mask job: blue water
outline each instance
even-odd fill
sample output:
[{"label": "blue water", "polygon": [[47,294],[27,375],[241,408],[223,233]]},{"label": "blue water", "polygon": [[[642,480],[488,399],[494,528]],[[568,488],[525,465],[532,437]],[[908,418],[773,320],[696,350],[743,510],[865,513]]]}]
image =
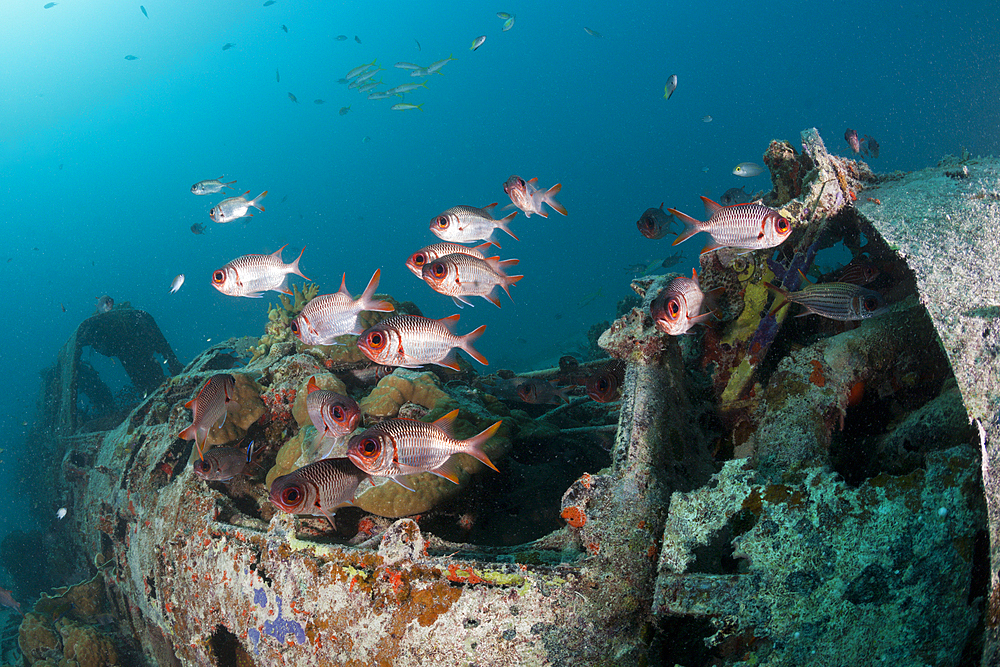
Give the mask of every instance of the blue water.
[{"label": "blue water", "polygon": [[[511,173],[564,187],[559,198],[571,215],[514,219],[518,242],[500,233],[501,258],[519,257],[522,279],[499,310],[486,302],[461,311],[460,333],[487,324],[478,346],[495,368],[526,370],[578,349],[592,323],[613,318],[615,301],[629,294],[630,266],[672,254],[668,240],[648,241],[634,227],[643,209],[663,203],[700,216],[699,194],[718,198],[729,187],[768,188],[768,176],[743,179],[730,174],[737,162],[758,161],[773,137],[798,142],[800,129],[818,126],[832,151],[846,154],[845,128],[877,137],[882,148],[875,170],[917,170],[965,147],[975,154],[998,153],[997,19],[988,2],[953,8],[942,2],[872,3],[662,3],[344,3],[281,0],[266,8],[261,1],[145,2],[148,19],[137,2],[64,0],[48,10],[35,0],[0,9],[0,165],[7,316],[0,322],[8,389],[0,417],[0,482],[13,491],[0,534],[25,520],[9,461],[21,455],[39,387],[38,375],[104,293],[152,313],[184,364],[212,341],[262,332],[271,295],[262,300],[227,298],[211,287],[210,272],[242,254],[272,252],[286,243],[286,262],[306,246],[300,268],[325,291],[335,291],[345,271],[349,290],[359,294],[376,268],[382,268],[381,291],[416,302],[429,317],[449,316],[455,307],[410,274],[402,263],[412,251],[437,240],[427,229],[432,216],[456,204],[509,203],[501,187]],[[335,81],[353,68],[377,58],[388,86],[417,81],[391,65],[400,60],[426,65],[452,54],[457,58],[405,101],[425,104],[422,111],[390,111],[391,101],[371,101]],[[252,196],[268,189],[264,214],[222,226],[209,221],[208,211],[221,197],[191,195],[193,182],[223,175]],[[688,272],[701,246],[696,239],[681,246]],[[661,96],[668,75],[678,74],[679,88],[668,102]],[[498,10],[517,14],[514,29],[502,33]],[[188,276],[179,294],[167,294],[177,273]],[[477,52],[468,48],[481,33],[488,39]],[[206,235],[192,235],[193,223],[206,223]]]}]

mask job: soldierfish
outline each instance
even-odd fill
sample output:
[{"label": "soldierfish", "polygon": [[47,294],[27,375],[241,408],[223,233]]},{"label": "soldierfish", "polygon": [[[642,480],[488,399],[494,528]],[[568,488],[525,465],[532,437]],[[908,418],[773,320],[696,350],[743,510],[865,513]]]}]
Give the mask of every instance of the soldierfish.
[{"label": "soldierfish", "polygon": [[540,190],[537,185],[537,176],[527,181],[513,174],[504,184],[504,190],[512,200],[512,205],[522,211],[529,219],[533,212],[547,219],[548,214],[542,208],[542,204],[547,204],[562,215],[568,215],[567,210],[555,199],[555,195],[559,193],[562,186],[558,183],[545,191]]},{"label": "soldierfish", "polygon": [[250,207],[256,208],[263,213],[265,209],[260,205],[260,201],[268,194],[266,190],[250,201],[244,197],[249,194],[249,191],[245,192],[243,196],[232,197],[223,200],[215,207],[210,210],[210,216],[212,220],[218,223],[226,223],[242,217],[252,217],[252,213],[248,212]]},{"label": "soldierfish", "polygon": [[193,414],[193,423],[179,433],[178,437],[184,440],[195,440],[200,460],[204,458],[204,446],[210,430],[214,426],[222,427],[229,411],[241,409],[235,398],[236,379],[232,374],[221,373],[212,376],[192,399],[187,402],[184,407],[191,409]]},{"label": "soldierfish", "polygon": [[254,444],[252,440],[247,448],[237,447],[215,447],[208,451],[203,453],[203,457],[193,463],[193,471],[199,478],[208,481],[228,481],[239,475],[252,475]]},{"label": "soldierfish", "polygon": [[637,222],[637,226],[642,235],[647,238],[653,240],[659,239],[666,235],[671,229],[676,219],[672,215],[668,215],[663,209],[664,203],[661,203],[660,208],[648,208],[641,216]]},{"label": "soldierfish", "polygon": [[595,401],[603,403],[615,400],[619,397],[626,367],[624,362],[620,360],[612,360],[586,378],[586,391],[588,396]]},{"label": "soldierfish", "polygon": [[848,128],[845,132],[845,139],[855,154],[860,153],[861,149],[860,141],[857,133],[855,130]]},{"label": "soldierfish", "polygon": [[702,195],[702,200],[709,218],[705,223],[675,209],[666,209],[685,224],[686,228],[671,244],[676,245],[700,232],[708,232],[714,240],[701,250],[701,255],[724,246],[749,250],[754,250],[774,247],[781,244],[792,231],[790,222],[776,211],[760,204],[747,203],[724,207]]},{"label": "soldierfish", "polygon": [[459,318],[458,314],[438,320],[412,315],[397,315],[381,321],[361,334],[356,345],[370,360],[383,365],[415,368],[425,364],[436,364],[459,371],[455,348],[460,348],[481,364],[487,365],[488,361],[471,345],[487,329],[484,324],[466,335],[456,336],[451,329]]},{"label": "soldierfish", "polygon": [[[0,588],[0,605],[13,609],[20,615],[24,616],[19,602],[14,599],[11,591]],[[50,3],[53,5],[56,3]]]},{"label": "soldierfish", "polygon": [[750,201],[751,197],[750,193],[747,193],[743,187],[738,188],[730,188],[721,196],[720,203],[724,206],[745,203]]},{"label": "soldierfish", "polygon": [[531,404],[552,404],[569,403],[569,398],[566,394],[568,387],[559,387],[548,381],[535,378],[526,378],[517,385],[517,394],[523,402]]},{"label": "soldierfish", "polygon": [[686,333],[696,324],[701,324],[714,318],[714,312],[701,313],[705,299],[705,295],[700,288],[696,271],[692,267],[692,278],[680,277],[672,279],[652,302],[650,308],[654,326],[661,331],[674,336]]},{"label": "soldierfish", "polygon": [[410,256],[405,263],[408,269],[415,274],[418,278],[422,278],[422,269],[426,264],[446,255],[457,253],[465,253],[481,259],[485,259],[485,251],[497,244],[489,242],[473,247],[466,246],[449,242],[441,242],[426,246]]},{"label": "soldierfish", "polygon": [[224,294],[231,296],[240,296],[260,299],[264,291],[272,290],[287,294],[292,294],[287,287],[287,275],[293,273],[309,280],[299,269],[299,262],[304,251],[304,247],[295,261],[289,264],[282,263],[281,253],[287,244],[270,255],[251,254],[243,256],[231,261],[221,268],[213,272],[212,283],[215,288]]},{"label": "soldierfish", "polygon": [[286,475],[278,477],[271,484],[269,496],[272,503],[282,511],[293,514],[305,514],[323,516],[328,520],[332,528],[336,529],[333,519],[336,508],[352,503],[359,484],[370,476],[346,458],[331,458],[313,462]]},{"label": "soldierfish", "polygon": [[114,299],[108,295],[99,296],[97,303],[96,308],[97,313],[103,314],[111,311],[114,305]]},{"label": "soldierfish", "polygon": [[432,423],[400,418],[392,418],[378,423],[362,433],[351,438],[348,445],[347,456],[359,468],[370,475],[389,478],[408,489],[397,479],[401,476],[423,472],[429,472],[459,484],[459,467],[452,455],[459,453],[464,453],[474,457],[491,468],[499,472],[481,447],[496,433],[502,422],[498,421],[478,434],[466,440],[455,440],[451,433],[451,427],[459,411],[455,409]]},{"label": "soldierfish", "polygon": [[[306,407],[311,421],[317,430],[314,446],[318,459],[326,458],[330,454],[330,449],[352,432],[360,419],[361,412],[357,402],[352,398],[333,391],[320,389],[316,383],[314,378],[310,378],[307,387]],[[328,447],[322,448],[323,440],[330,440]]]},{"label": "soldierfish", "polygon": [[812,284],[801,270],[800,275],[806,286],[799,291],[790,292],[767,282],[762,283],[767,288],[775,292],[778,296],[770,313],[772,316],[789,303],[798,303],[806,308],[806,312],[796,315],[802,317],[813,314],[840,321],[851,321],[867,319],[881,314],[888,309],[881,294],[861,286],[848,283],[837,282]]},{"label": "soldierfish", "polygon": [[431,231],[442,240],[462,243],[480,240],[487,242],[493,242],[493,232],[498,228],[504,231],[517,240],[519,239],[510,231],[508,224],[516,215],[517,211],[499,220],[495,219],[492,214],[493,210],[498,204],[496,202],[482,208],[461,205],[450,208],[434,218],[430,224]]},{"label": "soldierfish", "polygon": [[224,188],[228,187],[232,189],[231,185],[237,182],[236,180],[229,182],[222,182],[220,177],[217,179],[209,179],[200,181],[191,186],[191,192],[196,195],[206,195],[220,192]]},{"label": "soldierfish", "polygon": [[423,267],[422,278],[431,288],[438,292],[452,297],[456,304],[461,308],[463,304],[474,305],[462,297],[471,296],[481,296],[500,308],[500,301],[493,293],[497,287],[501,287],[510,297],[509,286],[522,279],[522,275],[508,276],[504,270],[520,261],[513,259],[500,261],[498,257],[481,259],[465,253],[456,253],[441,257]]},{"label": "soldierfish", "polygon": [[340,336],[350,334],[361,334],[363,330],[358,323],[358,316],[363,311],[391,312],[395,309],[392,304],[386,301],[377,301],[373,298],[379,282],[380,270],[376,270],[364,292],[355,301],[346,287],[346,272],[343,276],[340,289],[337,293],[319,296],[309,301],[298,315],[290,324],[291,330],[304,343],[311,345],[328,345],[336,343],[335,339]]}]

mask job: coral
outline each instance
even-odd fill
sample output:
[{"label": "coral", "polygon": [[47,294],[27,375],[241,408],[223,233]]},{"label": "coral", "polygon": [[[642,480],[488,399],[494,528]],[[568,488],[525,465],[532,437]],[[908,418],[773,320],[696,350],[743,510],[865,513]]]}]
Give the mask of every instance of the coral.
[{"label": "coral", "polygon": [[810,159],[807,155],[799,155],[788,141],[775,141],[771,142],[763,158],[764,163],[770,171],[773,190],[765,199],[765,204],[774,207],[781,206],[800,195],[802,190],[803,175],[812,167]]},{"label": "coral", "polygon": [[79,624],[64,618],[56,622],[56,626],[62,638],[64,656],[67,667],[101,667],[118,664],[118,656],[113,644],[93,627]]},{"label": "coral", "polygon": [[362,413],[373,417],[384,418],[395,417],[403,404],[410,402],[420,405],[430,410],[436,408],[439,402],[448,400],[450,396],[441,389],[436,376],[429,372],[417,372],[398,368],[394,373],[382,379],[370,393],[359,402]]},{"label": "coral", "polygon": [[319,285],[316,283],[306,283],[304,289],[300,290],[297,284],[293,286],[293,301],[283,294],[279,294],[279,299],[282,305],[282,309],[284,313],[283,319],[287,322],[295,317],[300,313],[307,303],[317,296],[319,292]]},{"label": "coral", "polygon": [[265,405],[261,398],[261,387],[248,375],[244,373],[232,373],[236,380],[234,399],[240,404],[240,409],[227,415],[225,422],[221,428],[213,427],[209,432],[206,442],[206,451],[213,446],[220,445],[235,441],[243,437],[248,429],[265,413]]},{"label": "coral", "polygon": [[59,634],[53,630],[46,618],[40,614],[29,612],[25,616],[20,626],[18,643],[22,653],[29,665],[35,664],[54,653],[61,655],[62,644]]},{"label": "coral", "polygon": [[[305,381],[300,383],[297,389],[295,399],[292,410],[292,414],[297,424],[301,427],[307,426],[312,424],[306,405],[308,378]],[[319,373],[310,377],[314,378],[319,389],[333,391],[340,394],[347,395],[347,390],[345,384],[337,377],[328,373]]]}]

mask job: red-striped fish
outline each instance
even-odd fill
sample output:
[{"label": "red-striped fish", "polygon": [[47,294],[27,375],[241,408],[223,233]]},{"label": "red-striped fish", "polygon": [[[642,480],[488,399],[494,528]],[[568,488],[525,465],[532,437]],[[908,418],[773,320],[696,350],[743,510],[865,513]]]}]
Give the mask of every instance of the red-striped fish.
[{"label": "red-striped fish", "polygon": [[[313,450],[317,452],[316,458],[326,458],[331,448],[341,441],[355,429],[360,418],[360,409],[356,401],[352,398],[333,391],[320,389],[316,383],[314,378],[310,378],[307,387],[306,407],[310,418],[317,431]],[[326,448],[322,448],[323,440],[330,440]]]},{"label": "red-striped fish", "polygon": [[670,281],[651,303],[650,310],[656,328],[670,335],[680,335],[686,333],[696,324],[701,324],[714,318],[714,312],[700,313],[706,298],[699,286],[696,270],[692,267],[692,278],[678,277]]},{"label": "red-striped fish", "polygon": [[359,484],[370,476],[346,458],[333,458],[313,462],[286,475],[278,477],[271,484],[269,496],[272,503],[284,512],[295,514],[305,514],[323,516],[329,521],[332,528],[336,529],[333,519],[336,508],[352,503]]},{"label": "red-striped fish", "polygon": [[449,209],[434,218],[430,224],[431,231],[442,240],[463,243],[479,240],[495,243],[493,236],[495,230],[499,228],[517,240],[519,239],[509,230],[508,224],[516,215],[517,211],[499,220],[493,218],[492,211],[497,206],[496,202],[483,208],[477,208],[469,206],[457,206]]},{"label": "red-striped fish", "polygon": [[225,373],[221,373],[212,376],[199,391],[196,396],[186,403],[185,407],[191,409],[193,414],[193,423],[179,433],[178,437],[184,440],[195,440],[200,460],[203,459],[204,444],[212,427],[216,426],[220,427],[224,424],[228,411],[241,409],[235,398],[235,376]]},{"label": "red-striped fish", "polygon": [[379,282],[380,270],[376,270],[364,292],[357,300],[353,299],[346,287],[346,274],[343,275],[340,290],[334,294],[318,296],[307,303],[300,313],[290,324],[291,331],[303,342],[310,345],[325,345],[334,344],[337,337],[348,334],[359,335],[362,331],[358,323],[358,315],[365,310],[384,312],[394,311],[393,305],[387,301],[376,301],[373,297]]},{"label": "red-striped fish", "polygon": [[351,438],[346,456],[359,468],[372,476],[387,477],[399,483],[398,477],[423,472],[430,472],[455,483],[459,483],[457,462],[452,458],[454,454],[464,453],[474,457],[492,469],[499,471],[481,448],[495,434],[502,422],[498,421],[480,433],[466,440],[455,440],[451,434],[451,427],[459,411],[455,409],[432,423],[400,418],[388,419]]},{"label": "red-striped fish", "polygon": [[251,475],[253,467],[254,442],[252,440],[247,448],[237,447],[214,447],[204,454],[202,458],[194,462],[193,469],[195,475],[206,481],[227,481],[239,475]]},{"label": "red-striped fish", "polygon": [[497,245],[491,241],[474,247],[470,247],[450,242],[441,242],[424,247],[413,254],[406,260],[406,267],[418,277],[422,279],[422,269],[426,264],[446,255],[457,253],[469,254],[480,259],[485,259],[485,252],[490,248]]},{"label": "red-striped fish", "polygon": [[533,213],[547,219],[548,214],[543,210],[542,205],[547,204],[556,211],[564,216],[568,215],[567,210],[554,197],[561,191],[561,184],[557,184],[545,191],[540,190],[537,185],[538,181],[537,176],[527,181],[513,174],[504,184],[504,190],[512,200],[512,205],[520,210],[529,218]]},{"label": "red-striped fish", "polygon": [[874,281],[881,273],[877,266],[869,259],[863,256],[859,256],[853,260],[846,266],[832,274],[831,278],[837,282],[851,283],[858,285],[866,285]]},{"label": "red-striped fish", "polygon": [[309,280],[298,268],[304,248],[296,260],[290,264],[284,264],[280,255],[287,244],[270,255],[249,254],[231,261],[221,268],[213,272],[212,283],[215,288],[224,294],[231,296],[241,296],[253,298],[261,298],[263,291],[272,290],[289,295],[293,293],[287,288],[287,275],[293,273]]},{"label": "red-striped fish", "polygon": [[603,403],[613,401],[619,397],[621,388],[624,381],[625,363],[620,360],[611,360],[586,379],[586,387],[587,395],[595,401]]},{"label": "red-striped fish", "polygon": [[520,280],[523,276],[508,276],[504,270],[516,264],[520,261],[515,259],[500,261],[498,257],[481,259],[465,253],[455,253],[438,258],[425,265],[422,271],[422,279],[435,291],[452,297],[456,304],[461,308],[463,304],[473,305],[463,297],[472,296],[480,296],[500,308],[500,300],[493,294],[497,287],[502,287],[510,298],[509,286]]},{"label": "red-striped fish", "polygon": [[688,215],[671,208],[666,209],[685,224],[685,231],[677,236],[671,245],[676,245],[700,232],[708,232],[714,240],[702,249],[701,254],[723,247],[730,247],[748,250],[755,250],[774,247],[781,244],[791,232],[791,223],[776,211],[760,204],[748,203],[723,206],[702,195],[702,200],[709,218],[705,223],[695,219]]},{"label": "red-striped fish", "polygon": [[414,368],[427,364],[436,364],[458,371],[456,348],[460,348],[481,364],[488,365],[486,358],[473,348],[472,344],[486,329],[484,324],[466,335],[456,336],[451,329],[459,318],[458,314],[438,320],[412,315],[397,315],[379,322],[360,335],[357,344],[363,353],[374,362],[382,365]]},{"label": "red-striped fish", "polygon": [[802,317],[813,314],[840,321],[851,321],[867,319],[882,314],[888,308],[883,298],[879,293],[858,285],[840,282],[812,284],[802,271],[799,272],[806,287],[796,292],[790,292],[766,282],[764,286],[778,294],[770,314],[772,315],[790,303],[796,303],[805,307],[806,311],[796,317]]}]

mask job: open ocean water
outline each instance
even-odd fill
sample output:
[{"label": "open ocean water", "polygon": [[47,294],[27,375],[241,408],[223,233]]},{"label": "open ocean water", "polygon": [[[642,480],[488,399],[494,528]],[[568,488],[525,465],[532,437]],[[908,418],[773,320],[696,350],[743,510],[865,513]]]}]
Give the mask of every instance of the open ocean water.
[{"label": "open ocean water", "polygon": [[[578,353],[592,324],[614,318],[616,301],[630,294],[631,268],[682,251],[681,273],[696,263],[699,239],[671,249],[669,239],[647,241],[634,226],[641,212],[662,203],[701,217],[700,194],[718,199],[728,188],[769,189],[768,173],[746,180],[731,173],[740,161],[758,162],[771,139],[798,140],[801,129],[818,126],[831,152],[847,155],[846,127],[877,138],[882,150],[872,169],[881,172],[929,167],[946,153],[997,154],[1000,32],[993,4],[924,2],[618,3],[351,2],[234,0],[179,2],[133,1],[16,1],[0,6],[0,153],[3,271],[8,313],[0,321],[6,389],[0,413],[0,479],[9,502],[0,531],[33,527],[19,498],[15,459],[32,456],[24,437],[34,415],[40,372],[104,294],[151,313],[185,365],[212,341],[262,333],[273,291],[260,300],[226,297],[211,287],[211,272],[240,255],[284,249],[288,263],[305,247],[300,269],[327,293],[337,290],[342,273],[355,296],[380,267],[380,292],[416,302],[426,316],[443,317],[456,312],[451,300],[430,290],[402,264],[411,252],[437,240],[428,230],[430,219],[453,205],[509,204],[501,185],[511,174],[564,186],[559,196],[570,216],[516,217],[511,226],[519,241],[498,232],[501,258],[518,258],[524,276],[500,310],[483,300],[461,311],[460,333],[488,325],[476,347],[497,367],[522,371],[552,364],[562,353]],[[223,195],[194,196],[192,183],[221,176],[236,180],[237,193],[268,191],[262,214],[218,225],[207,214]],[[428,85],[398,100],[372,100],[336,80],[376,58],[385,87],[426,80]],[[441,72],[419,80],[392,66],[401,61],[425,65],[452,56]],[[677,92],[665,101],[664,84],[672,73],[678,76]],[[422,104],[422,109],[392,111],[394,101]],[[179,272],[187,277],[178,294],[167,293]],[[506,32],[498,10],[516,16]],[[488,39],[475,53],[468,48],[480,34]]]}]

